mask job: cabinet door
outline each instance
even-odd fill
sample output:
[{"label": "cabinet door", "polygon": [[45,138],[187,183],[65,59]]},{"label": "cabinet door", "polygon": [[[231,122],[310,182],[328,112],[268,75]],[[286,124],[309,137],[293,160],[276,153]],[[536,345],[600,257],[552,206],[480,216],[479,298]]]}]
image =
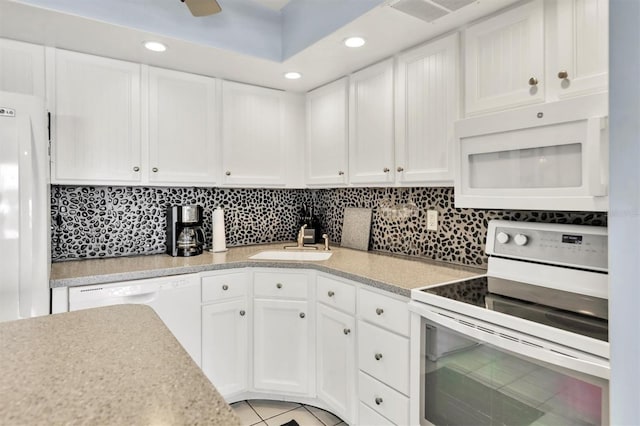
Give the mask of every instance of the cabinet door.
[{"label": "cabinet door", "polygon": [[286,94],[280,91],[225,81],[223,85],[223,106],[222,116],[223,136],[222,147],[223,183],[230,185],[269,186],[281,186],[285,184],[285,141],[286,113],[285,108]]},{"label": "cabinet door", "polygon": [[555,63],[556,68],[549,70],[549,78],[553,85],[553,90],[560,98],[591,93],[608,89],[608,0],[564,0],[557,2],[557,41],[558,53]]},{"label": "cabinet door", "polygon": [[348,127],[347,114],[348,102],[348,79],[344,78],[308,93],[306,101],[307,127],[306,152],[306,183],[310,185],[344,185],[347,181],[346,171],[348,154],[347,149]]},{"label": "cabinet door", "polygon": [[307,301],[254,299],[254,388],[258,391],[270,391],[301,394],[308,394],[310,389],[309,373],[311,354],[309,345],[313,338],[311,325],[312,319],[308,312],[308,305]]},{"label": "cabinet door", "polygon": [[244,298],[236,300],[208,305],[202,307],[202,369],[209,379],[224,397],[244,391],[247,387],[248,354],[248,321],[247,304]]},{"label": "cabinet door", "polygon": [[351,183],[359,184],[392,183],[395,175],[391,172],[394,164],[393,89],[393,60],[389,59],[352,75],[350,81],[349,106],[349,126],[350,130],[349,145],[349,179]]},{"label": "cabinet door", "polygon": [[65,51],[58,49],[55,53],[55,104],[54,108],[55,128],[52,157],[52,180],[56,183],[87,183],[110,184],[139,182],[141,178],[140,157],[140,65],[111,59]]},{"label": "cabinet door", "polygon": [[5,39],[0,39],[0,91],[4,91],[38,96],[45,99],[45,54],[44,47]]},{"label": "cabinet door", "polygon": [[469,27],[465,32],[465,110],[468,115],[483,112],[510,108],[544,101],[544,29],[542,0],[534,1],[493,17]]},{"label": "cabinet door", "polygon": [[396,181],[403,183],[430,183],[436,185],[453,185],[453,175],[454,122],[458,117],[458,34],[453,35],[402,54],[398,58],[396,80]]},{"label": "cabinet door", "polygon": [[334,413],[349,423],[354,423],[356,397],[355,388],[355,342],[356,338],[355,319],[351,316],[320,304],[317,313],[317,389],[318,397],[328,405]]},{"label": "cabinet door", "polygon": [[216,111],[216,79],[168,70],[149,67],[149,183],[160,183],[214,184],[216,180],[215,153],[216,143],[215,125]]}]

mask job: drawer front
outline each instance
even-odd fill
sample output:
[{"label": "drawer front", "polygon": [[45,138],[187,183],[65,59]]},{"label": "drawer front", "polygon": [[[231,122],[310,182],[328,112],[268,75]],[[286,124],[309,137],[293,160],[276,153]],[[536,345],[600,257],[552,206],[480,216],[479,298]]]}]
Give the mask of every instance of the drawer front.
[{"label": "drawer front", "polygon": [[365,426],[393,426],[393,423],[388,420],[380,415],[375,411],[366,405],[360,402],[359,407],[359,420],[358,424]]},{"label": "drawer front", "polygon": [[317,276],[317,300],[327,305],[351,314],[355,314],[356,300],[356,290],[355,286],[347,283],[322,276]]},{"label": "drawer front", "polygon": [[392,333],[359,320],[358,324],[359,360],[360,369],[372,376],[406,395],[409,393],[409,339]]},{"label": "drawer front", "polygon": [[294,298],[306,299],[308,296],[308,273],[284,273],[256,272],[254,276],[254,293],[256,297]]},{"label": "drawer front", "polygon": [[406,302],[363,289],[359,289],[358,300],[358,314],[364,319],[375,324],[403,335],[408,336],[410,327],[410,316],[407,302]]},{"label": "drawer front", "polygon": [[201,280],[202,286],[202,302],[215,301],[247,296],[248,292],[248,274],[245,272],[238,273],[232,273],[208,276],[202,276]]},{"label": "drawer front", "polygon": [[390,420],[394,423],[400,425],[405,425],[409,424],[409,399],[400,393],[362,372],[359,372],[359,393],[360,401],[370,407],[378,413]]}]

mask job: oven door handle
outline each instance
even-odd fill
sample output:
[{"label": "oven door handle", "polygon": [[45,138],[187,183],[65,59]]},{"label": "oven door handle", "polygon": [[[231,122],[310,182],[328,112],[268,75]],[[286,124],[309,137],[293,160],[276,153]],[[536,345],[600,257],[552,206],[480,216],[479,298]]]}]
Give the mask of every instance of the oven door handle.
[{"label": "oven door handle", "polygon": [[550,364],[604,379],[609,380],[610,372],[609,361],[605,359],[566,347],[559,345],[488,323],[467,317],[459,317],[455,314],[435,308],[420,306],[419,314],[437,327],[440,326],[454,331],[477,341],[484,342],[496,347],[531,359],[543,361]]}]

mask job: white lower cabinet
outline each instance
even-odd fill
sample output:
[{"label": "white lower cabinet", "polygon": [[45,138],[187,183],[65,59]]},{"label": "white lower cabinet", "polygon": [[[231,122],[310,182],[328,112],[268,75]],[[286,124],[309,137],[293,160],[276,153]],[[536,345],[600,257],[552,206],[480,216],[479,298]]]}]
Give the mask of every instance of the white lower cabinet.
[{"label": "white lower cabinet", "polygon": [[355,351],[356,335],[355,320],[353,316],[321,304],[317,308],[317,361],[316,368],[318,397],[322,400],[331,408],[332,412],[350,424],[354,424],[356,395],[355,388]]},{"label": "white lower cabinet", "polygon": [[248,274],[244,272],[201,274],[202,292],[202,369],[205,374],[225,398],[246,391],[248,387],[248,373],[250,356],[249,345],[249,334],[251,318],[248,299]]},{"label": "white lower cabinet", "polygon": [[313,319],[309,312],[308,302],[303,300],[288,300],[254,299],[254,310],[254,387],[255,391],[266,391],[293,394],[310,394],[310,367],[313,366],[310,350],[310,340],[314,334],[311,326]]},{"label": "white lower cabinet", "polygon": [[248,327],[250,319],[248,313],[246,300],[239,299],[226,302],[211,304],[202,307],[202,350],[203,354],[202,363],[202,370],[222,395],[227,396],[247,390],[248,344]]},{"label": "white lower cabinet", "polygon": [[391,426],[394,424],[384,417],[379,414],[368,406],[361,402],[359,405],[359,420],[358,424],[362,426]]}]

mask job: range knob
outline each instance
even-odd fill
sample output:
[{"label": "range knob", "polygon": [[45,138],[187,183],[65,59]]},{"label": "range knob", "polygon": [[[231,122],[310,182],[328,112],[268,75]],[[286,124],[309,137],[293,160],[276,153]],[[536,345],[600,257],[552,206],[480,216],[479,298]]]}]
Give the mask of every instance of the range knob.
[{"label": "range knob", "polygon": [[497,241],[501,244],[505,244],[509,241],[510,237],[509,234],[508,234],[504,232],[499,232],[496,237]]},{"label": "range knob", "polygon": [[522,234],[518,234],[514,237],[514,241],[518,246],[522,246],[526,245],[528,241],[528,237],[526,235]]}]

